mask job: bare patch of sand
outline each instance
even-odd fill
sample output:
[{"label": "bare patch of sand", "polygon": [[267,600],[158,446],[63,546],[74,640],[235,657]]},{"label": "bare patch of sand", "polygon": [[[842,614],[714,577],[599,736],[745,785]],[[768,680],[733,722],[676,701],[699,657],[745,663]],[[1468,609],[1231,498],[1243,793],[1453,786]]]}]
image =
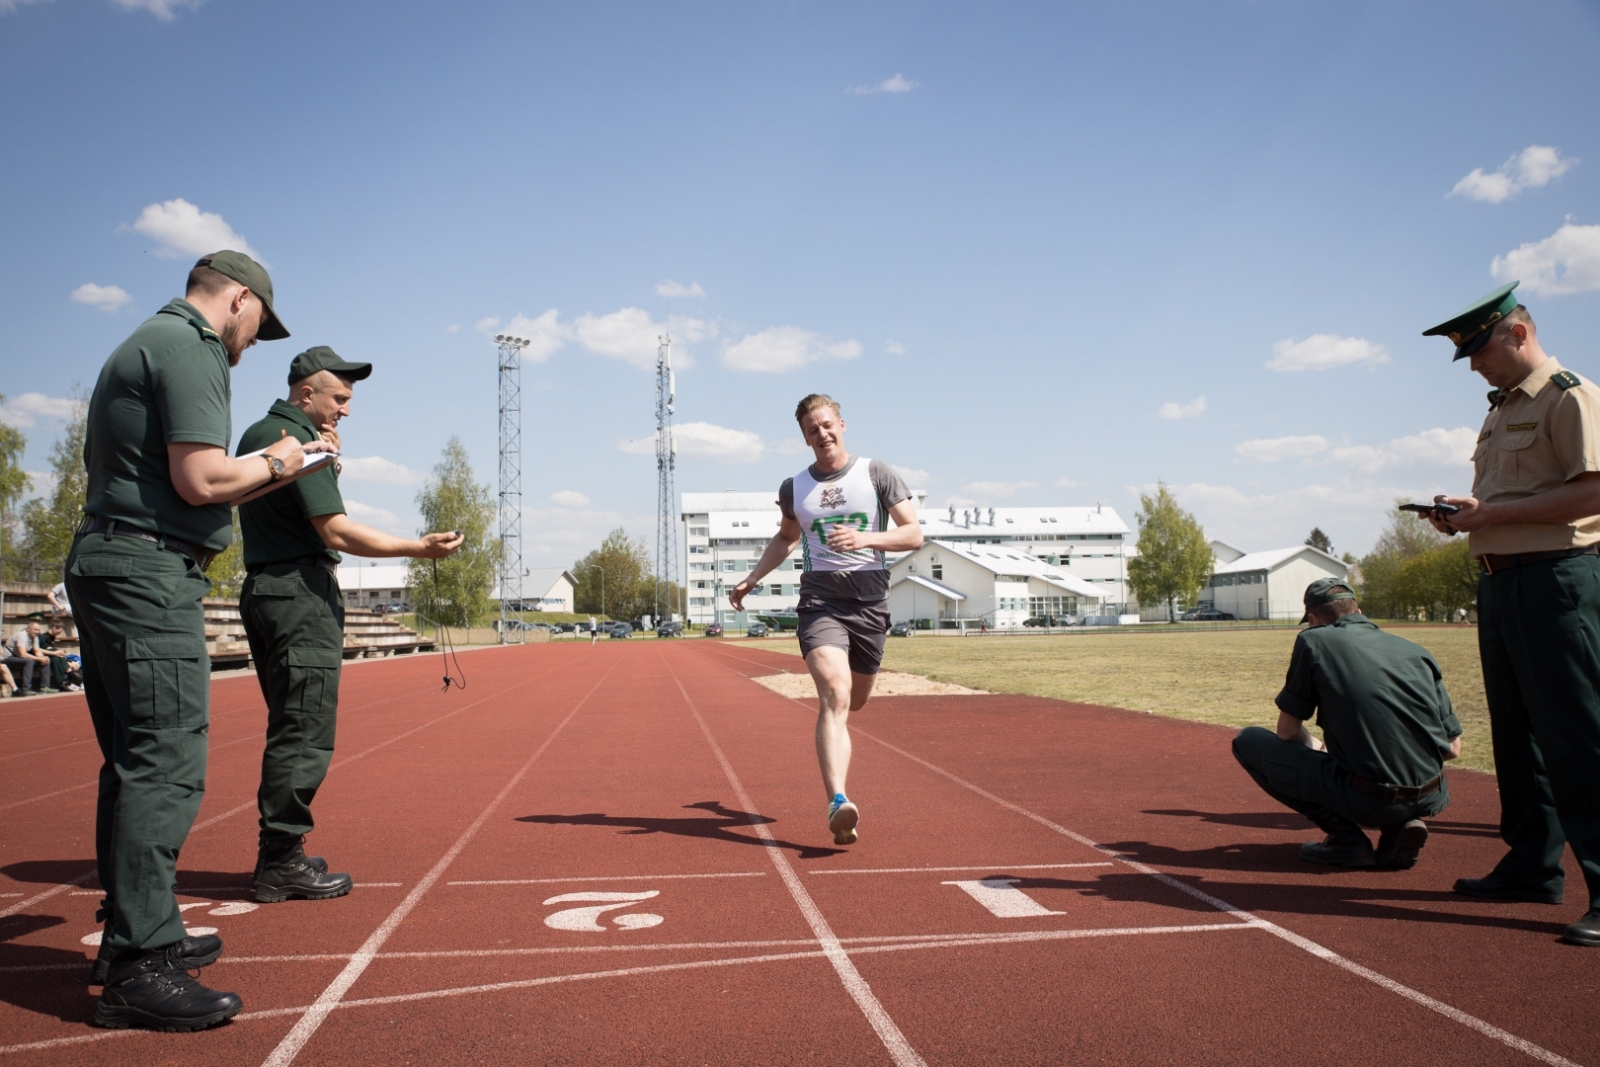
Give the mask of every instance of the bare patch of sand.
[{"label": "bare patch of sand", "polygon": [[[936,681],[914,674],[892,671],[881,671],[877,676],[872,696],[979,695],[987,695],[986,691]],[[785,697],[804,700],[815,700],[817,695],[813,680],[808,673],[785,673],[756,677],[752,680]]]}]

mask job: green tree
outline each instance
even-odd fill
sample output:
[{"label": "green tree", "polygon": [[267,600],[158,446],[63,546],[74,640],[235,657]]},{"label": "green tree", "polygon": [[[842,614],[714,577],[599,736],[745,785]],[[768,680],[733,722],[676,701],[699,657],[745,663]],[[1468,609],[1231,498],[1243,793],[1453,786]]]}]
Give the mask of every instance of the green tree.
[{"label": "green tree", "polygon": [[1214,557],[1202,528],[1192,515],[1179,507],[1176,499],[1164,483],[1160,483],[1155,496],[1140,494],[1138,557],[1128,561],[1129,584],[1138,600],[1144,603],[1166,602],[1170,621],[1176,621],[1176,604],[1193,602],[1212,574]]},{"label": "green tree", "polygon": [[497,575],[500,547],[493,534],[497,506],[488,486],[477,482],[466,451],[458,437],[449,439],[431,478],[416,497],[426,531],[459,531],[464,538],[461,551],[443,560],[412,560],[408,568],[414,602],[420,614],[436,622],[462,628],[487,619],[493,609],[491,590]]},{"label": "green tree", "polygon": [[49,501],[39,497],[28,501],[22,512],[24,535],[23,551],[29,558],[59,565],[65,563],[77,528],[81,520],[86,499],[87,473],[84,458],[84,446],[87,424],[87,403],[80,393],[74,396],[73,416],[52,446],[49,461],[56,480]]},{"label": "green tree", "polygon": [[[10,558],[16,554],[15,533],[17,522],[17,506],[28,487],[28,478],[21,465],[26,446],[26,437],[15,427],[0,421],[0,558]],[[0,571],[0,576],[10,577],[8,571]],[[0,393],[0,404],[4,404],[5,396]]]},{"label": "green tree", "polygon": [[1452,538],[1435,530],[1429,523],[1414,514],[1400,511],[1398,506],[1390,510],[1388,527],[1379,535],[1371,551],[1359,561],[1362,587],[1359,592],[1364,612],[1374,617],[1409,618],[1426,611],[1429,597],[1427,583],[1420,577],[1426,572],[1414,566],[1407,572],[1408,562],[1451,544]]},{"label": "green tree", "polygon": [[1333,545],[1330,538],[1318,527],[1314,527],[1308,536],[1304,543],[1308,546],[1316,548],[1331,555],[1333,551]]},{"label": "green tree", "polygon": [[617,528],[610,532],[600,546],[574,564],[574,573],[578,581],[574,595],[576,612],[605,613],[609,618],[630,619],[649,611],[654,591],[650,571],[652,560],[644,542],[629,536],[625,529]]}]

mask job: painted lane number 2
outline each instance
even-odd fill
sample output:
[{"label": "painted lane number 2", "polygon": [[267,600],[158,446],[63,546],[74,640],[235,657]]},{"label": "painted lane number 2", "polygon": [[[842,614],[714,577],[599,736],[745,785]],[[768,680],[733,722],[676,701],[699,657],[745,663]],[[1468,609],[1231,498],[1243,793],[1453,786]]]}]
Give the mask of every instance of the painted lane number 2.
[{"label": "painted lane number 2", "polygon": [[[618,910],[660,895],[658,890],[635,893],[613,892],[578,892],[557,895],[544,901],[544,905],[585,902],[588,906],[561,909],[545,917],[544,924],[554,929],[583,932],[597,932],[609,929],[598,922],[599,917],[607,912]],[[629,930],[651,928],[664,922],[664,916],[647,913],[631,913],[614,916],[611,920],[616,927]]]}]

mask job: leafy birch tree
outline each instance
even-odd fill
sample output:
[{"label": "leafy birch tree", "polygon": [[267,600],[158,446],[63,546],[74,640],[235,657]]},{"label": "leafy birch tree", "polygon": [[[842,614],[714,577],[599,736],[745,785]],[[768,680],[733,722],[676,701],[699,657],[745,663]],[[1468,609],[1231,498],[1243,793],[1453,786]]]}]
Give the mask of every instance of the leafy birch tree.
[{"label": "leafy birch tree", "polygon": [[1138,557],[1128,561],[1128,579],[1135,595],[1141,603],[1166,602],[1170,622],[1175,621],[1177,603],[1193,603],[1213,572],[1214,556],[1202,528],[1193,515],[1180,508],[1175,497],[1164,483],[1159,483],[1155,496],[1140,494],[1141,507],[1137,519],[1139,528]]},{"label": "leafy birch tree", "polygon": [[487,619],[494,607],[490,594],[497,575],[500,547],[495,535],[496,503],[488,485],[478,483],[463,445],[458,437],[452,437],[443,448],[441,459],[416,499],[423,518],[423,531],[460,531],[464,540],[459,552],[442,560],[412,560],[409,565],[409,579],[418,613],[437,623],[462,628]]}]

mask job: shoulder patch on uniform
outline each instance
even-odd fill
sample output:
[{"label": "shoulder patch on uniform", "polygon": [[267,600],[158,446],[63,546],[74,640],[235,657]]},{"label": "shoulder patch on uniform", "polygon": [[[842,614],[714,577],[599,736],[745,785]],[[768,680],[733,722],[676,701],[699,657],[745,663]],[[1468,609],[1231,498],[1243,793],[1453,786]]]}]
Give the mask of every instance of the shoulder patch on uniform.
[{"label": "shoulder patch on uniform", "polygon": [[1568,390],[1581,384],[1581,380],[1576,375],[1569,371],[1564,370],[1557,373],[1551,377],[1550,381],[1563,390]]},{"label": "shoulder patch on uniform", "polygon": [[1531,422],[1525,422],[1508,424],[1505,428],[1509,432],[1520,432],[1531,431],[1537,428],[1539,422],[1533,421]]},{"label": "shoulder patch on uniform", "polygon": [[1484,429],[1477,438],[1477,442],[1481,443],[1491,437],[1493,431],[1489,429]]}]

